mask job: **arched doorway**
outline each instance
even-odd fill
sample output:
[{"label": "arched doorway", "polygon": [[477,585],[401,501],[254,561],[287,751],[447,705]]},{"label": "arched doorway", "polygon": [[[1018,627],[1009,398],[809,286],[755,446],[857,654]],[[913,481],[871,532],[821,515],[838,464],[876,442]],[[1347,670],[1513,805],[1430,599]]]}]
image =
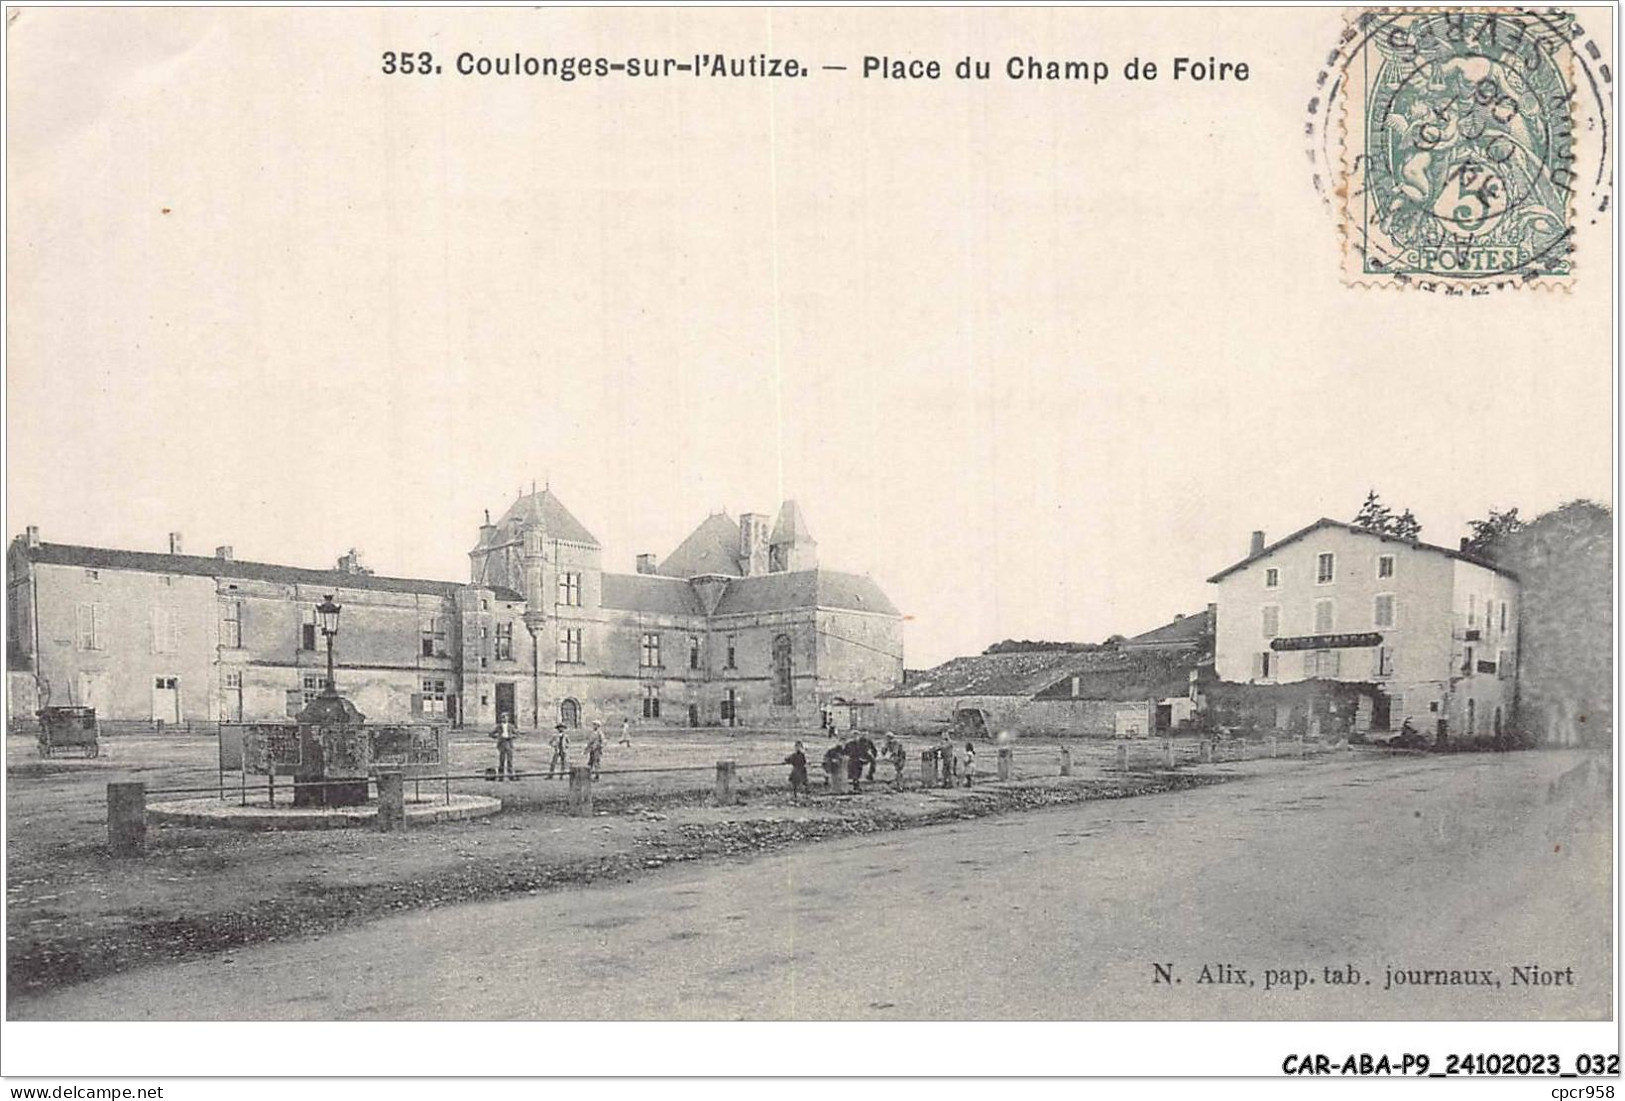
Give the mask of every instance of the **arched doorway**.
[{"label": "arched doorway", "polygon": [[953,717],[954,737],[985,739],[990,737],[988,718],[986,712],[978,708],[962,708],[955,711]]},{"label": "arched doorway", "polygon": [[574,698],[567,698],[560,702],[559,715],[559,722],[569,729],[577,729],[580,725],[580,705]]}]

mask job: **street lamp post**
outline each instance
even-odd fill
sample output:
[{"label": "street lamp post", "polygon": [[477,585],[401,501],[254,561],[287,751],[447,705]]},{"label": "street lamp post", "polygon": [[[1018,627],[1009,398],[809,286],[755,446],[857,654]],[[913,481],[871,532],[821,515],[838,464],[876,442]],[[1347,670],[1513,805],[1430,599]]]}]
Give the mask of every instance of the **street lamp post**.
[{"label": "street lamp post", "polygon": [[334,640],[338,632],[338,620],[343,607],[335,602],[332,594],[327,594],[322,602],[316,608],[320,629],[326,641],[327,673],[324,695],[337,697],[334,660]]},{"label": "street lamp post", "polygon": [[[316,806],[351,806],[366,803],[368,787],[364,774],[355,776],[351,766],[339,766],[338,761],[356,761],[355,740],[366,736],[362,728],[366,718],[351,702],[340,695],[336,686],[335,643],[342,608],[329,593],[316,607],[319,628],[326,641],[327,673],[324,689],[306,704],[295,718],[301,729],[301,766],[295,778],[304,782],[295,788],[295,805]],[[335,767],[341,774],[336,778],[328,773]]]}]

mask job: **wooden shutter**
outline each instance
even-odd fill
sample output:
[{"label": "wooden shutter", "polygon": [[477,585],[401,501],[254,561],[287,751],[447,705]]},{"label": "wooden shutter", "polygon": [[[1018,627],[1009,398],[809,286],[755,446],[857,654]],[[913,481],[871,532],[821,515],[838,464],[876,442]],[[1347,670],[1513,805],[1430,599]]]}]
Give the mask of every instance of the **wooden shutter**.
[{"label": "wooden shutter", "polygon": [[1255,652],[1253,656],[1252,667],[1252,679],[1261,679],[1264,675],[1263,665],[1266,657],[1263,653]]},{"label": "wooden shutter", "polygon": [[303,689],[291,689],[286,692],[285,710],[288,716],[297,716],[304,706]]},{"label": "wooden shutter", "polygon": [[411,696],[411,713],[415,716],[419,716],[423,715],[424,697],[422,693],[413,693]]}]

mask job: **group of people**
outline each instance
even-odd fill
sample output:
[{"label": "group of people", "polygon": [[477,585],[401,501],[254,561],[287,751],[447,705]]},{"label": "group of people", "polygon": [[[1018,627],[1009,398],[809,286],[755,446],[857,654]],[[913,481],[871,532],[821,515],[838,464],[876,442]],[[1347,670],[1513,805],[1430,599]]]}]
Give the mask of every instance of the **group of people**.
[{"label": "group of people", "polygon": [[957,787],[961,781],[966,788],[974,785],[976,748],[973,742],[967,741],[962,749],[955,745],[948,733],[944,732],[941,736],[939,743],[922,751],[922,759],[937,761],[938,786],[945,788]]},{"label": "group of people", "polygon": [[[826,750],[822,762],[827,786],[833,787],[836,776],[844,772],[853,792],[860,792],[863,781],[874,781],[876,765],[882,760],[892,767],[891,783],[900,788],[908,752],[891,732],[886,733],[883,744],[877,745],[866,733],[858,732],[844,742],[831,730],[832,742]],[[810,792],[809,769],[804,743],[797,740],[792,753],[784,761],[791,769],[789,779],[793,795],[802,795]]]},{"label": "group of people", "polygon": [[[514,764],[514,748],[518,733],[511,720],[503,715],[489,737],[496,743],[498,758],[495,780],[517,780]],[[569,775],[569,756],[570,740],[568,727],[563,722],[557,724],[549,741],[551,756],[547,773],[547,779]],[[591,724],[591,733],[586,742],[587,764],[595,781],[599,776],[605,743],[602,720],[594,720]],[[631,744],[631,721],[623,718],[619,745],[630,748]]]}]

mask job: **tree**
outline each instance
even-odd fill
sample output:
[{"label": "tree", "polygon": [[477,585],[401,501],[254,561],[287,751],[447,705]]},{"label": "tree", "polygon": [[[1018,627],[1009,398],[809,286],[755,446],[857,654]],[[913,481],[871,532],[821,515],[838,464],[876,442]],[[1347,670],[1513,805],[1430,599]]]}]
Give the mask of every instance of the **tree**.
[{"label": "tree", "polygon": [[1549,744],[1580,744],[1606,749],[1613,744],[1613,514],[1607,506],[1579,499],[1525,522],[1511,509],[1473,524],[1475,539],[1483,528],[1482,552],[1487,559],[1517,574],[1521,589],[1515,620],[1517,695],[1515,709],[1517,729]]},{"label": "tree", "polygon": [[1502,511],[1491,508],[1486,519],[1469,521],[1469,527],[1472,533],[1464,549],[1469,553],[1493,559],[1509,538],[1526,527],[1519,515],[1519,510],[1515,507]]},{"label": "tree", "polygon": [[1372,531],[1386,533],[1393,521],[1391,510],[1382,503],[1376,491],[1371,489],[1353,521],[1355,526]]},{"label": "tree", "polygon": [[1409,508],[1397,515],[1382,501],[1376,491],[1371,489],[1353,521],[1353,525],[1362,529],[1412,542],[1419,541],[1421,533],[1421,525]]}]

